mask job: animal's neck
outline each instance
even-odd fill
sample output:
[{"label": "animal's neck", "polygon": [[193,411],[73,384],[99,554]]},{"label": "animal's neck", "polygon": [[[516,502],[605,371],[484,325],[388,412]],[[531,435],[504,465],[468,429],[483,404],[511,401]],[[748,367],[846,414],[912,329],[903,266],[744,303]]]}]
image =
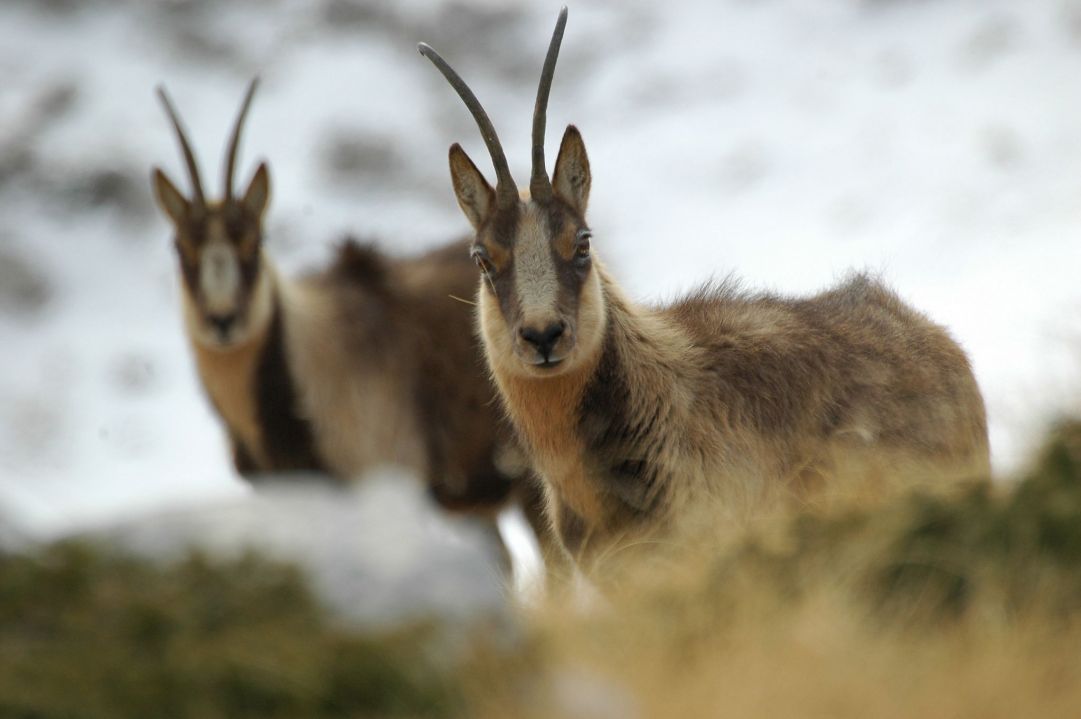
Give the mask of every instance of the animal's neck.
[{"label": "animal's neck", "polygon": [[571,372],[549,378],[524,377],[496,368],[494,373],[510,415],[520,433],[528,443],[542,473],[557,486],[557,491],[582,514],[600,514],[604,511],[581,471],[582,467],[590,464],[590,455],[595,449],[590,436],[627,421],[627,413],[647,414],[659,407],[670,408],[681,394],[679,387],[680,365],[687,360],[687,343],[680,332],[663,318],[646,309],[635,306],[603,271],[599,269],[605,308],[604,338],[594,353]]},{"label": "animal's neck", "polygon": [[690,344],[684,332],[668,318],[651,309],[638,306],[626,297],[618,286],[606,276],[601,276],[607,310],[606,334],[601,350],[598,371],[610,372],[613,379],[621,379],[629,383],[628,390],[632,395],[655,394],[666,395],[670,387],[682,373],[684,364],[690,360]]}]

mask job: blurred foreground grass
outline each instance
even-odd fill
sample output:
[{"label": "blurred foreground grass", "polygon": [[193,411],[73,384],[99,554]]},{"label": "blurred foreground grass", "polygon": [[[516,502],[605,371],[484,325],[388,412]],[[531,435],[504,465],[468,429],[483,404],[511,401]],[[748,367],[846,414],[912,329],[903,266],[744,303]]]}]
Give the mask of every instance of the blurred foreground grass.
[{"label": "blurred foreground grass", "polygon": [[336,626],[314,600],[297,570],[252,556],[222,562],[198,555],[165,567],[80,544],[64,542],[30,555],[5,555],[0,562],[0,717],[51,718],[280,717],[442,716],[456,708],[456,694],[421,648],[434,638],[434,627],[419,626],[366,636]]},{"label": "blurred foreground grass", "polygon": [[881,506],[824,515],[804,514],[726,544],[722,551],[709,541],[678,563],[651,567],[602,600],[578,604],[562,598],[521,609],[519,631],[494,633],[479,627],[452,641],[438,621],[374,634],[343,625],[320,608],[296,570],[252,556],[227,561],[197,556],[163,567],[81,544],[62,544],[0,558],[0,717],[200,717],[351,717],[434,716],[525,717],[723,716],[938,717],[1077,716],[1081,695],[1081,423],[1060,426],[1026,476],[1007,486],[976,486],[949,497],[911,495]]}]

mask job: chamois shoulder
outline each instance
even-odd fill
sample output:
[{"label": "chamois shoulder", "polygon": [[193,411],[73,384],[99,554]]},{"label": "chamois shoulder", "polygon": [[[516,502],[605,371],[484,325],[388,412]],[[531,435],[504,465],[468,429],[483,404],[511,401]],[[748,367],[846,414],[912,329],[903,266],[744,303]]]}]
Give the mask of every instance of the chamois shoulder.
[{"label": "chamois shoulder", "polygon": [[401,260],[396,267],[396,278],[400,290],[422,304],[448,305],[451,312],[465,311],[471,315],[471,308],[460,300],[471,302],[476,290],[478,272],[469,254],[469,243],[463,240],[441,245],[420,255]]},{"label": "chamois shoulder", "polygon": [[767,292],[746,291],[739,280],[730,277],[722,280],[711,280],[662,310],[662,314],[686,331],[696,345],[709,345],[720,341],[726,345],[741,338],[753,339],[755,344],[760,346],[783,336],[786,332],[797,329],[800,324],[792,301]]},{"label": "chamois shoulder", "polygon": [[386,257],[369,241],[362,242],[352,237],[346,237],[337,246],[334,258],[326,273],[329,279],[362,285],[373,288],[381,288],[387,285],[391,267]]},{"label": "chamois shoulder", "polygon": [[293,321],[293,332],[308,335],[318,330],[326,337],[332,337],[356,366],[385,367],[395,363],[399,354],[401,323],[388,320],[399,316],[402,302],[397,286],[395,261],[369,242],[346,237],[339,242],[329,263],[321,269],[304,275],[285,285],[290,300],[286,309]]},{"label": "chamois shoulder", "polygon": [[419,263],[434,263],[440,265],[460,265],[469,267],[471,271],[475,270],[475,265],[469,254],[469,248],[472,243],[469,239],[460,239],[439,246],[421,255],[415,261]]}]

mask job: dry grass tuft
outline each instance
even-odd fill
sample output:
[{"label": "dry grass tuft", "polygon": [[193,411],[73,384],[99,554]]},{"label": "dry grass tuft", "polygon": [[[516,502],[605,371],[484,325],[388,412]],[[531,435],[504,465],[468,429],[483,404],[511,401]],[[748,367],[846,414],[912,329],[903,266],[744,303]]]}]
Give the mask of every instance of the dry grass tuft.
[{"label": "dry grass tuft", "polygon": [[478,716],[509,716],[958,717],[1075,716],[1081,704],[1081,509],[1081,424],[1062,425],[1030,472],[1011,488],[977,484],[946,495],[920,491],[869,506],[835,504],[826,510],[771,517],[739,532],[683,539],[681,555],[625,569],[600,600],[568,609],[566,596],[523,611],[531,633],[528,668],[500,672],[496,659],[476,672],[483,679],[466,686]]}]

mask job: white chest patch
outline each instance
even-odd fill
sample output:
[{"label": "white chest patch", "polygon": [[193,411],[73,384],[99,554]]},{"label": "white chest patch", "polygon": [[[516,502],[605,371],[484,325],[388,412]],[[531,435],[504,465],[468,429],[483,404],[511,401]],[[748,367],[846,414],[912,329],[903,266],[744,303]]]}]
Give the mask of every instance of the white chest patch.
[{"label": "white chest patch", "polygon": [[235,311],[240,288],[240,273],[238,260],[234,248],[223,242],[212,242],[202,250],[200,268],[200,289],[205,309],[213,314],[227,314]]}]

